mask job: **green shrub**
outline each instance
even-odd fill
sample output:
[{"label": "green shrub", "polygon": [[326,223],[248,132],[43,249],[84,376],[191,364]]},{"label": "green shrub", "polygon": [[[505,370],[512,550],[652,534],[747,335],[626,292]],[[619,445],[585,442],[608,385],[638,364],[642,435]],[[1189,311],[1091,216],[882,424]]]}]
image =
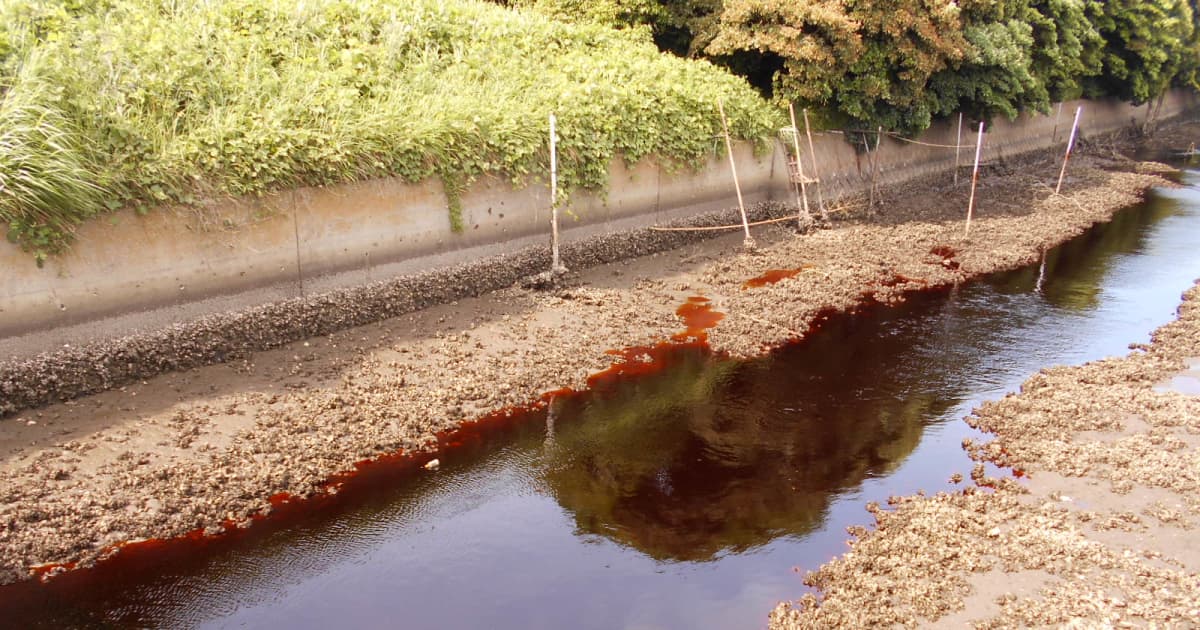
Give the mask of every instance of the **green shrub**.
[{"label": "green shrub", "polygon": [[[9,98],[57,113],[65,139],[54,154],[74,165],[88,191],[104,190],[106,206],[198,203],[228,195],[251,195],[294,186],[330,184],[393,175],[412,181],[439,176],[446,182],[452,208],[458,191],[485,172],[521,183],[544,177],[547,167],[546,119],[554,111],[560,120],[560,178],[564,188],[602,189],[611,159],[637,160],[653,154],[674,165],[691,165],[713,152],[719,127],[715,102],[724,99],[736,137],[765,140],[779,124],[778,114],[741,80],[703,61],[687,61],[659,53],[645,32],[559,22],[538,14],[467,0],[135,0],[79,1],[14,0],[0,9],[0,68]],[[78,221],[97,212],[95,201],[80,205],[65,190],[53,197],[20,197],[11,203],[32,220],[9,234],[31,247],[30,234],[42,230],[57,251]],[[54,61],[39,69],[41,89],[19,81],[34,55]],[[57,191],[61,185],[49,179],[38,186]]]},{"label": "green shrub", "polygon": [[0,95],[0,220],[6,225],[9,238],[33,252],[39,267],[49,255],[59,252],[67,235],[72,234],[75,224],[103,210],[102,190],[93,178],[79,134],[73,123],[56,105],[53,96],[55,87],[38,74],[45,66],[43,59],[35,55],[25,60],[20,71]]}]

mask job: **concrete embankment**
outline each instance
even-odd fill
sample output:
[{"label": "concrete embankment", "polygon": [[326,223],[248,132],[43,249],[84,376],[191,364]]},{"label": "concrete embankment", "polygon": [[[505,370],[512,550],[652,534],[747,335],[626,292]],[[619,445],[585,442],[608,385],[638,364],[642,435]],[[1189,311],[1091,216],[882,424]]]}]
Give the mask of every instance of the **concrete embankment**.
[{"label": "concrete embankment", "polygon": [[[125,213],[84,227],[72,252],[39,270],[16,246],[0,242],[0,264],[7,270],[0,282],[0,383],[0,414],[111,388],[169,371],[228,360],[282,344],[494,290],[548,266],[544,243],[548,192],[541,185],[518,189],[497,181],[481,182],[464,195],[465,233],[453,233],[438,183],[412,185],[382,180],[334,188],[292,191],[253,201],[238,201],[197,211],[163,211],[143,217]],[[569,244],[568,265],[576,268],[658,251],[716,234],[660,234],[639,228],[676,221],[693,225],[732,224],[733,191],[725,162],[715,156],[703,170],[676,172],[650,161],[633,165],[613,164],[607,196],[576,194],[565,237]],[[888,187],[941,173],[968,159],[969,149],[956,157],[957,128],[943,123],[913,142],[884,137],[878,156],[877,185]],[[1064,144],[1075,103],[1066,103],[1062,114],[1025,116],[1013,122],[998,121],[986,135],[984,159],[998,165],[1018,154]],[[818,134],[809,168],[819,167],[825,199],[833,205],[865,191],[874,171],[841,134]],[[1173,92],[1160,107],[1086,102],[1082,129],[1090,137],[1178,115],[1192,105],[1189,95]],[[741,146],[736,160],[749,201],[792,200],[782,148],[763,156]],[[754,218],[773,216],[780,209],[759,205]]]}]

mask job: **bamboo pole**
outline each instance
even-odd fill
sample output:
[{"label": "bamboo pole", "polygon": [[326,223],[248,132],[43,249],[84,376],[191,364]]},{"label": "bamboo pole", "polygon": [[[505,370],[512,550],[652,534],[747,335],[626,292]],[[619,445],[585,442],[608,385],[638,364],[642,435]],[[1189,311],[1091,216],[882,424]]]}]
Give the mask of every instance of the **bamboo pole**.
[{"label": "bamboo pole", "polygon": [[828,220],[828,216],[823,196],[823,189],[815,152],[811,128],[809,122],[808,111],[806,107],[803,111],[803,117],[805,124],[807,138],[816,186],[819,208],[822,216],[822,220]]},{"label": "bamboo pole", "polygon": [[558,195],[557,172],[557,149],[556,118],[554,114],[550,114],[549,118],[550,142],[551,199],[552,255],[552,262],[551,273],[565,271],[565,267],[561,264],[560,255],[558,221]]},{"label": "bamboo pole", "polygon": [[981,120],[977,137],[977,144],[974,163],[968,209],[965,230],[965,237],[969,237],[969,231],[972,218],[978,177],[983,135],[984,131],[984,124]]},{"label": "bamboo pole", "polygon": [[805,230],[812,224],[812,218],[808,201],[806,184],[799,141],[799,132],[793,104],[789,102],[788,106],[791,124],[791,128],[799,181],[797,189],[800,197],[798,205],[797,226],[798,230]]},{"label": "bamboo pole", "polygon": [[1065,176],[1066,169],[1073,149],[1082,110],[1082,106],[1078,106],[1076,112],[1065,154],[1063,163],[1055,191],[1056,195],[1060,194],[1061,189]]},{"label": "bamboo pole", "polygon": [[755,244],[753,239],[750,234],[748,219],[738,177],[727,119],[723,107],[723,102],[718,100],[718,105],[727,152],[732,173],[745,235],[744,245],[748,248],[753,248]]},{"label": "bamboo pole", "polygon": [[958,186],[960,161],[960,154],[962,139],[963,113],[960,111],[958,118],[955,160],[954,179],[953,183],[955,187]]}]

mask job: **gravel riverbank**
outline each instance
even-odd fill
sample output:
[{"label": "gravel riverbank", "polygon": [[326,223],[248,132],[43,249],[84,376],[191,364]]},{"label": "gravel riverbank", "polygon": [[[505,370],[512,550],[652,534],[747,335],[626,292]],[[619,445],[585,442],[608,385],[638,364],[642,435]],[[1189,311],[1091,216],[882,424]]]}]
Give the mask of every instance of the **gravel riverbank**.
[{"label": "gravel riverbank", "polygon": [[1023,470],[1023,480],[985,478],[980,463],[962,491],[892,499],[890,508],[869,507],[876,520],[874,529],[854,528],[851,551],[809,575],[805,581],[821,592],[778,607],[771,616],[772,629],[881,626],[998,628],[1044,626],[1099,627],[1193,627],[1200,624],[1200,550],[1193,533],[1200,524],[1200,371],[1200,288],[1188,290],[1177,320],[1155,331],[1152,343],[1124,356],[1073,367],[1046,368],[1028,380],[1019,392],[981,406],[966,421],[995,436],[985,444],[964,443],[973,459]]},{"label": "gravel riverbank", "polygon": [[[1018,171],[996,165],[982,178],[977,213],[967,238],[962,218],[968,189],[928,180],[884,192],[884,203],[868,210],[862,200],[839,207],[831,227],[800,237],[781,226],[757,229],[758,250],[743,252],[739,234],[703,241],[681,239],[679,248],[589,268],[568,278],[567,286],[546,292],[509,288],[403,314],[386,320],[250,353],[224,363],[132,381],[121,387],[0,419],[0,584],[26,579],[48,564],[90,565],[129,541],[177,536],[200,529],[215,533],[272,510],[269,498],[283,492],[300,498],[324,491],[326,481],[361,461],[400,451],[417,452],[436,444],[436,434],[498,409],[528,404],[549,390],[584,387],[588,376],[609,367],[615,358],[607,350],[642,346],[669,339],[683,328],[675,310],[691,296],[703,295],[726,317],[707,336],[715,351],[749,357],[803,336],[824,312],[851,310],[868,300],[901,301],[907,292],[951,285],[978,275],[1035,262],[1042,252],[1138,201],[1145,189],[1166,184],[1159,165],[1133,162],[1105,151],[1076,160],[1062,197],[1050,194],[1057,168],[1051,160],[1023,160]],[[793,277],[759,288],[743,289],[744,282],[774,268],[797,271]],[[1010,447],[1006,457],[1034,457]],[[421,291],[456,291],[455,287],[430,286]],[[792,613],[780,612],[776,621],[787,623]],[[1009,496],[1003,481],[995,497]]]}]

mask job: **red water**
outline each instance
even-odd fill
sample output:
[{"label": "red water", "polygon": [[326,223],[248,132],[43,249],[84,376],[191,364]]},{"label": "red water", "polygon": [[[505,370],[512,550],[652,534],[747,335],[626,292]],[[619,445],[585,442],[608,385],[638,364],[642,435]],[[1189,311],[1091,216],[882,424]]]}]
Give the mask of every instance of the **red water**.
[{"label": "red water", "polygon": [[930,250],[930,254],[940,257],[942,259],[942,263],[946,268],[954,270],[960,268],[960,263],[954,259],[957,257],[958,253],[954,248],[945,245],[936,246]]},{"label": "red water", "polygon": [[804,265],[796,269],[780,269],[768,270],[761,275],[746,281],[742,286],[743,290],[754,288],[758,288],[776,283],[786,279],[793,278],[804,271],[812,268],[812,265]]}]

